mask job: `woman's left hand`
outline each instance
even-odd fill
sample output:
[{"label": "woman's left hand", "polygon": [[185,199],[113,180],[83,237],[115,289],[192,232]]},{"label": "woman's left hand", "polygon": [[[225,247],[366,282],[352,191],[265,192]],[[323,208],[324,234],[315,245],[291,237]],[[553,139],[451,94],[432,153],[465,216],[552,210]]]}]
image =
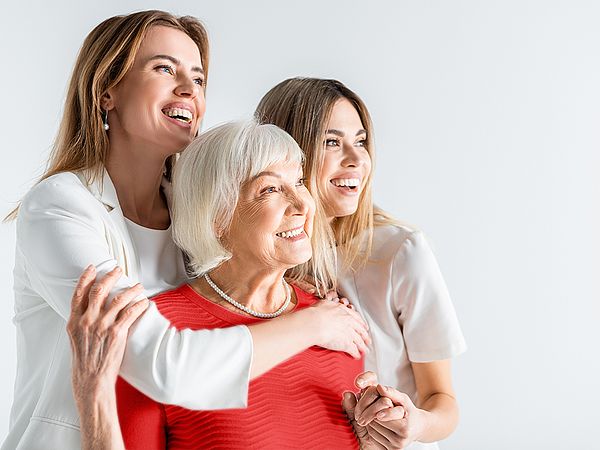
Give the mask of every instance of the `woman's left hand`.
[{"label": "woman's left hand", "polygon": [[390,387],[379,385],[364,389],[356,409],[360,411],[356,418],[358,424],[365,427],[370,438],[378,443],[384,448],[389,450],[404,449],[413,442],[419,439],[426,425],[426,418],[427,412],[416,407],[408,395]]}]

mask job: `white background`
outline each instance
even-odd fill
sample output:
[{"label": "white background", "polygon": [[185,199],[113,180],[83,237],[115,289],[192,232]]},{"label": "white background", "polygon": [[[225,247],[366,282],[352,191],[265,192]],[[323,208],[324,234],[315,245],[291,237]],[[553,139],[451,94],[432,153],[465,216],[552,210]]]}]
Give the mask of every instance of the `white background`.
[{"label": "white background", "polygon": [[[594,433],[599,420],[600,272],[600,4],[592,1],[357,1],[263,1],[239,2],[184,0],[177,2],[104,0],[93,2],[11,2],[3,5],[0,47],[2,166],[0,211],[7,212],[41,173],[60,118],[66,85],[78,49],[85,35],[100,21],[112,15],[153,8],[197,16],[205,22],[213,42],[205,126],[250,115],[261,96],[283,78],[300,75],[338,78],[361,95],[374,117],[377,147],[376,201],[399,218],[421,227],[432,240],[469,344],[469,351],[454,362],[454,376],[462,412],[460,427],[442,446],[446,449],[599,449]],[[12,290],[14,224],[0,225],[0,339],[4,365],[0,371],[0,440],[6,435],[16,361]]]}]

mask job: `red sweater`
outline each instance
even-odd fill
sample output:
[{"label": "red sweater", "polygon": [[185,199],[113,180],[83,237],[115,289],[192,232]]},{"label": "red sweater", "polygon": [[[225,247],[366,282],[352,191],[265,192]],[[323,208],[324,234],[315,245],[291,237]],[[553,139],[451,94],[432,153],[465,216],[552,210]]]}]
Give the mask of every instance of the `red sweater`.
[{"label": "red sweater", "polygon": [[[279,365],[267,373],[250,382],[248,408],[211,411],[195,411],[176,406],[157,403],[144,395],[119,377],[117,384],[118,413],[125,445],[128,450],[199,449],[358,449],[358,444],[341,405],[342,392],[354,389],[354,379],[363,369],[363,363],[343,353],[312,347]],[[160,312],[178,329],[201,329],[222,328],[234,325],[256,323],[261,320],[238,314],[213,303],[199,295],[188,284],[153,298]],[[297,310],[315,303],[316,298],[294,287],[298,301]]]}]

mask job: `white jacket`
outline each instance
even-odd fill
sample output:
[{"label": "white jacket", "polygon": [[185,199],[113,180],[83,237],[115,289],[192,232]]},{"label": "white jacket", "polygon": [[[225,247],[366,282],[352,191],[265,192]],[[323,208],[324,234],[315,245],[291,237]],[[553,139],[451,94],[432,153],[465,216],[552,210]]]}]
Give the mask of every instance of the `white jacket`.
[{"label": "white jacket", "polygon": [[[9,434],[1,449],[80,449],[79,420],[71,389],[71,352],[66,327],[73,289],[82,271],[90,264],[94,264],[100,276],[119,265],[124,273],[111,295],[139,281],[139,262],[120,208],[114,187],[106,171],[102,181],[88,185],[81,174],[63,173],[51,177],[34,186],[23,200],[18,216],[14,275],[15,303],[14,321],[17,331],[17,371]],[[163,403],[175,404],[192,409],[220,409],[246,406],[252,351],[252,339],[247,327],[241,326],[226,329],[177,332],[158,311],[153,302],[130,333],[120,374],[131,384],[150,397]]]}]

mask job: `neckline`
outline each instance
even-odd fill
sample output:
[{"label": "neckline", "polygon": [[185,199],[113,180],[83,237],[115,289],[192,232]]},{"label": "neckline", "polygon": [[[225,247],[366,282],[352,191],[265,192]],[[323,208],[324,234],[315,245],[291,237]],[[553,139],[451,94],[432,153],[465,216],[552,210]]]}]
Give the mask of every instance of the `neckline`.
[{"label": "neckline", "polygon": [[124,216],[123,216],[125,220],[128,225],[133,225],[135,229],[136,228],[145,232],[158,232],[160,233],[171,232],[171,229],[172,221],[168,228],[164,229],[157,229],[145,227],[135,222]]}]

